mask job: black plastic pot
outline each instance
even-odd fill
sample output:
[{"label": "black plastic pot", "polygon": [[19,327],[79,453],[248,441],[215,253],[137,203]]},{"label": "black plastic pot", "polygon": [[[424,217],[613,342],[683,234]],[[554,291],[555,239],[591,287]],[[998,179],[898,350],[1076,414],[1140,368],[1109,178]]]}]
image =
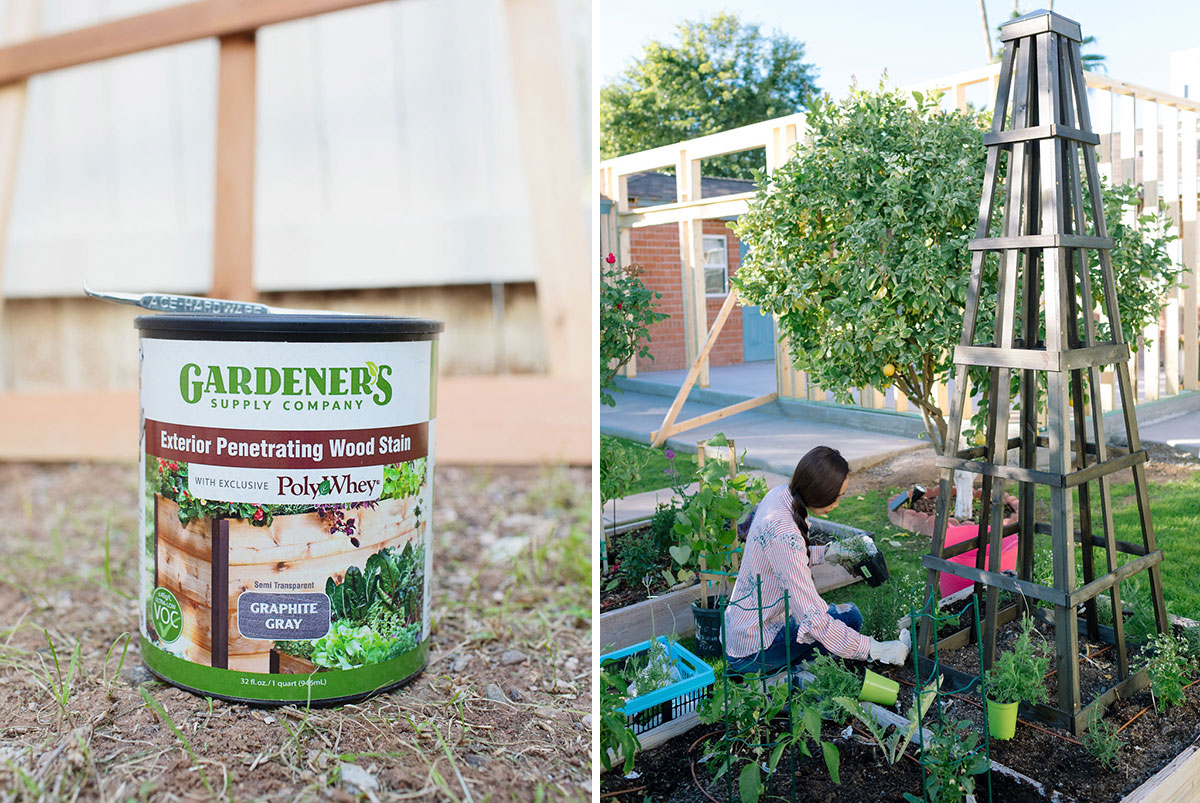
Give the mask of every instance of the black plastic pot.
[{"label": "black plastic pot", "polygon": [[695,654],[703,658],[724,656],[721,634],[722,632],[722,621],[728,598],[722,597],[717,598],[709,596],[708,601],[710,607],[702,607],[697,603],[691,604],[695,627],[696,648]]},{"label": "black plastic pot", "polygon": [[851,572],[865,579],[868,585],[872,587],[878,587],[889,579],[889,572],[885,558],[881,550],[851,567]]}]

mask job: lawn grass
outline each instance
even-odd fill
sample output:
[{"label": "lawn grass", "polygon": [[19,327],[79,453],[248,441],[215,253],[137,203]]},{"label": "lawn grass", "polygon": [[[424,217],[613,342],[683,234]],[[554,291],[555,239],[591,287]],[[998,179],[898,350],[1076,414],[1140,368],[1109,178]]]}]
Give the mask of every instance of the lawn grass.
[{"label": "lawn grass", "polygon": [[656,448],[625,438],[613,437],[621,444],[636,451],[648,461],[641,472],[641,479],[634,483],[628,495],[667,488],[673,485],[688,485],[695,481],[697,472],[696,455],[679,452],[675,452],[674,469],[678,474],[678,478],[671,475],[671,461],[667,459],[665,448]]}]

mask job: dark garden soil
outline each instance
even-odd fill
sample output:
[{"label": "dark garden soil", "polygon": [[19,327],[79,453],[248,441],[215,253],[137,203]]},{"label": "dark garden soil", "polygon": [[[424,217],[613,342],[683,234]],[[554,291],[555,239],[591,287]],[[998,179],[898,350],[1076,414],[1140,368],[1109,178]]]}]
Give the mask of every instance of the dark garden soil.
[{"label": "dark garden soil", "polygon": [[[1061,801],[1080,803],[1116,803],[1172,760],[1200,735],[1200,684],[1185,689],[1186,703],[1156,715],[1148,689],[1111,705],[1104,718],[1120,729],[1123,746],[1112,770],[1106,769],[1065,731],[1023,717],[1013,740],[990,742],[991,759],[1043,784],[1045,796],[1028,785],[994,771],[991,776],[993,801],[1011,803],[1048,800],[1056,791]],[[820,758],[796,757],[798,801],[901,801],[905,792],[920,793],[920,769],[912,758],[888,767],[875,747],[841,739],[840,728],[826,722],[822,735],[839,746],[841,785],[833,785]],[[601,794],[626,790],[627,794],[613,796],[616,800],[727,801],[725,778],[713,783],[702,759],[712,726],[703,726],[656,749],[637,755],[635,779],[622,778],[618,770],[601,775]],[[1081,692],[1085,703],[1113,684],[1117,673],[1112,647],[1089,641],[1081,632]],[[951,720],[968,719],[980,728],[987,728],[977,696],[953,697],[943,711]],[[899,711],[905,714],[911,702],[914,678],[911,666],[889,667],[870,667],[901,682]],[[978,651],[966,648],[940,654],[943,663],[966,672],[978,671]],[[786,772],[779,772],[769,783],[768,794],[790,799],[790,782]],[[997,650],[1007,650],[1015,637],[1015,625],[1009,623],[997,635]],[[1055,663],[1052,656],[1046,687],[1052,701],[1057,693]],[[1053,630],[1039,622],[1038,631],[1046,638],[1043,647],[1053,653]],[[981,781],[976,794],[981,803],[988,799]],[[736,778],[731,799],[737,800]],[[788,766],[786,753],[779,767]]]},{"label": "dark garden soil", "polygon": [[[609,557],[609,572],[601,577],[600,584],[601,591],[600,608],[602,612],[631,605],[648,599],[647,588],[643,583],[629,584],[621,577],[620,570],[622,549],[629,541],[639,538],[649,532],[649,528],[641,528],[620,534],[607,534],[606,539],[606,546]],[[668,554],[656,564],[651,576],[650,594],[659,595],[667,591],[669,587],[661,575],[662,569],[672,569],[672,561]],[[618,580],[616,587],[610,589],[613,580]]]},{"label": "dark garden soil", "polygon": [[[590,472],[581,470],[438,467],[433,515],[432,631],[427,669],[402,689],[345,706],[259,708],[197,696],[155,680],[142,666],[135,638],[120,663],[125,634],[137,631],[137,466],[124,464],[0,464],[0,507],[6,514],[0,537],[0,800],[45,801],[76,800],[589,800],[591,796]],[[57,673],[47,639],[54,643],[63,675]],[[169,721],[155,713],[143,694],[160,704]],[[77,645],[80,664],[68,668]]]},{"label": "dark garden soil", "polygon": [[[922,497],[912,504],[912,509],[924,513],[931,515],[936,515],[937,509],[937,498]],[[1016,514],[1017,510],[1010,504],[1006,503],[1004,507],[1004,517],[1007,518]],[[981,508],[981,501],[977,499],[973,501],[973,519],[979,515]]]}]

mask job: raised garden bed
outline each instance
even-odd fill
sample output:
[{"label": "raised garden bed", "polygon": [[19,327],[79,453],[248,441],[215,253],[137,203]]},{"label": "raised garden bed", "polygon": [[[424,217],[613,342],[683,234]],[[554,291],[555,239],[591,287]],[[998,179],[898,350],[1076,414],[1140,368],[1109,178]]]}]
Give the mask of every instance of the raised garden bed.
[{"label": "raised garden bed", "polygon": [[[1146,803],[1200,799],[1200,684],[1187,687],[1184,704],[1155,715],[1148,689],[1112,704],[1104,718],[1117,727],[1125,743],[1112,770],[1106,768],[1065,731],[1037,723],[1023,714],[1014,740],[991,742],[991,759],[999,766],[992,771],[992,800],[1010,802],[1057,800],[1081,803]],[[841,785],[832,784],[818,750],[816,759],[797,756],[796,781],[805,801],[901,801],[905,792],[920,793],[920,770],[915,760],[906,758],[895,765],[886,764],[877,748],[845,738],[843,729],[826,722],[821,738],[834,741],[841,754]],[[635,768],[640,776],[630,780],[613,771],[602,776],[601,791],[622,800],[723,801],[727,799],[726,779],[710,782],[711,772],[702,760],[704,743],[720,734],[718,729],[710,726],[639,754]],[[1080,649],[1084,659],[1084,701],[1090,686],[1112,683],[1102,675],[1115,673],[1115,663],[1105,645],[1090,642],[1081,634]],[[977,697],[956,696],[945,710],[949,717],[983,724],[983,713]],[[901,711],[906,711],[912,697],[913,672],[910,664],[900,667],[873,668],[901,682]],[[784,768],[767,781],[767,794],[789,799],[792,780]],[[966,649],[941,653],[943,662],[969,672],[978,655]],[[1007,624],[998,634],[998,650],[1006,649],[1016,626]],[[1054,665],[1052,661],[1046,688],[1054,694]],[[986,787],[981,784],[976,799],[986,801]],[[737,783],[734,777],[732,798],[737,801]],[[788,767],[787,755],[778,767]]]},{"label": "raised garden bed", "polygon": [[[889,499],[888,519],[895,527],[932,538],[936,515],[936,509],[939,493],[939,485],[934,485],[911,507],[905,505],[893,510],[891,505],[906,493],[897,494]],[[1005,502],[1004,526],[1016,522],[1019,508],[1019,500],[1011,494],[1006,494],[1004,498]],[[976,517],[980,512],[981,488],[973,491],[974,500],[973,507]],[[960,521],[952,515],[948,519],[948,526],[957,526],[970,520]],[[950,501],[951,513],[953,512],[955,489],[951,488],[952,497]]]}]

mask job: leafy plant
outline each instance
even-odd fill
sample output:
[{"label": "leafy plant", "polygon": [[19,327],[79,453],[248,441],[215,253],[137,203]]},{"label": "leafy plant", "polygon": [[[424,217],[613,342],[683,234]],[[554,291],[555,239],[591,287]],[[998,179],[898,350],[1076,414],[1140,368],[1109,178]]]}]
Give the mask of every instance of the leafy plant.
[{"label": "leafy plant", "polygon": [[986,754],[977,751],[981,734],[970,720],[961,720],[951,723],[934,722],[929,725],[930,736],[924,740],[921,762],[925,767],[924,798],[906,792],[903,798],[910,803],[960,803],[969,795],[973,795],[975,787],[975,776],[990,770],[990,762]]},{"label": "leafy plant", "polygon": [[[721,573],[727,567],[738,537],[738,523],[755,508],[767,491],[765,479],[741,473],[729,478],[727,464],[719,460],[711,460],[702,468],[699,488],[677,515],[674,529],[681,542],[668,551],[681,569],[677,576],[679,581],[687,581],[690,566],[706,572]],[[707,442],[715,446],[728,445],[724,435],[719,433]],[[707,606],[708,594],[701,594],[701,605]]]},{"label": "leafy plant", "polygon": [[621,544],[619,576],[627,585],[634,586],[639,583],[648,575],[657,575],[657,567],[663,553],[659,551],[653,535],[648,532],[627,537]]},{"label": "leafy plant", "polygon": [[627,682],[628,696],[633,697],[649,694],[670,685],[675,679],[674,664],[667,645],[660,637],[651,640],[649,649],[631,657],[626,662],[622,675]]},{"label": "leafy plant", "polygon": [[864,593],[858,603],[863,619],[862,632],[883,641],[898,639],[898,621],[913,610],[919,610],[924,604],[924,580],[911,575],[897,572],[892,575],[890,581],[876,588],[864,589]]},{"label": "leafy plant", "polygon": [[[702,723],[711,724],[723,720],[726,725],[726,735],[710,744],[707,754],[708,760],[719,759],[713,780],[732,770],[736,750],[749,749],[748,761],[739,772],[738,786],[742,803],[756,803],[765,789],[761,774],[774,772],[786,749],[794,748],[806,756],[812,755],[809,743],[820,744],[827,771],[835,784],[839,784],[840,752],[835,744],[821,739],[821,713],[819,708],[790,690],[790,683],[784,682],[770,686],[760,677],[749,674],[741,684],[725,682],[714,687],[713,694],[701,704],[698,714]],[[786,714],[787,727],[780,731],[772,730],[773,722]]]},{"label": "leafy plant", "polygon": [[424,577],[424,546],[408,543],[399,552],[393,547],[386,547],[368,557],[364,570],[354,566],[348,567],[340,584],[331,577],[326,580],[326,594],[330,597],[332,620],[363,624],[372,608],[381,605],[402,614],[406,623],[419,619]]},{"label": "leafy plant", "polygon": [[381,490],[380,499],[404,499],[417,495],[426,480],[427,467],[425,456],[410,461],[384,466],[383,475],[383,484]]},{"label": "leafy plant", "polygon": [[[641,269],[636,267],[616,267],[610,263],[601,269],[600,294],[600,400],[604,405],[615,406],[615,399],[610,392],[617,388],[614,381],[618,370],[635,357],[654,359],[649,348],[651,326],[669,316],[656,310],[662,294],[647,288],[640,278]],[[608,259],[616,261],[610,254]]]},{"label": "leafy plant", "polygon": [[1115,766],[1119,755],[1124,745],[1123,741],[1118,735],[1116,726],[1103,718],[1103,710],[1096,708],[1088,719],[1088,726],[1082,737],[1083,746],[1092,755],[1107,769],[1112,770]]},{"label": "leafy plant", "polygon": [[1048,669],[1049,657],[1035,653],[1031,638],[1035,631],[1033,617],[1025,616],[1021,619],[1020,630],[1011,650],[997,656],[991,669],[985,673],[988,696],[994,702],[1004,704],[1025,701],[1032,704],[1045,702],[1047,695],[1045,687],[1045,676]]},{"label": "leafy plant", "polygon": [[347,504],[316,505],[313,509],[321,520],[328,524],[328,533],[333,534],[342,533],[348,537],[352,545],[357,548],[360,544],[355,534],[357,526],[355,517],[347,517],[346,510],[365,508],[372,509],[376,506],[376,501],[361,501]]},{"label": "leafy plant", "polygon": [[1159,713],[1159,702],[1162,702],[1164,711],[1169,709],[1172,705],[1182,705],[1185,701],[1184,688],[1190,674],[1190,665],[1186,643],[1182,638],[1169,634],[1156,634],[1149,639],[1135,665],[1135,671],[1146,670],[1149,676],[1152,698],[1156,714]]},{"label": "leafy plant", "polygon": [[600,490],[602,506],[609,501],[614,501],[614,517],[615,515],[615,500],[628,494],[630,490],[640,477],[649,457],[643,449],[627,446],[616,438],[601,436],[600,451]]},{"label": "leafy plant", "polygon": [[632,771],[636,752],[641,748],[640,741],[629,726],[626,715],[622,709],[628,699],[628,690],[626,681],[615,672],[611,673],[604,668],[612,665],[607,663],[601,667],[600,684],[600,761],[606,771],[612,769],[612,757],[609,752],[623,756],[623,771],[626,775]]},{"label": "leafy plant", "polygon": [[850,717],[845,708],[836,702],[839,697],[857,699],[862,685],[862,680],[831,655],[820,654],[806,663],[805,669],[814,675],[814,680],[804,687],[801,696],[805,703],[816,708],[823,719],[831,719],[843,724]]},{"label": "leafy plant", "polygon": [[[843,101],[814,104],[808,115],[809,139],[770,176],[759,174],[755,201],[733,227],[750,251],[732,281],[746,304],[756,304],[775,315],[792,348],[792,363],[844,403],[852,403],[852,388],[898,386],[919,410],[935,451],[944,449],[948,411],[939,408],[934,388],[947,378],[960,336],[971,261],[966,242],[974,236],[987,150],[979,145],[991,115],[972,111],[942,111],[938,97],[880,87],[877,91],[853,89]],[[1125,226],[1121,213],[1137,206],[1136,190],[1108,189],[1105,204],[1119,291],[1118,301],[1127,341],[1159,316],[1163,289],[1177,281],[1179,268],[1167,260],[1165,218],[1153,211]],[[994,318],[995,297],[984,292],[978,314],[978,342],[989,342]],[[985,260],[984,286],[996,287],[996,260]],[[987,390],[987,368],[970,374],[976,393]],[[1096,267],[1092,269],[1092,288],[1101,287]]]},{"label": "leafy plant", "polygon": [[420,627],[419,623],[410,624],[400,637],[385,637],[367,625],[354,626],[346,622],[337,622],[331,628],[330,632],[316,641],[313,645],[311,661],[317,666],[344,670],[387,661],[415,647]]}]

